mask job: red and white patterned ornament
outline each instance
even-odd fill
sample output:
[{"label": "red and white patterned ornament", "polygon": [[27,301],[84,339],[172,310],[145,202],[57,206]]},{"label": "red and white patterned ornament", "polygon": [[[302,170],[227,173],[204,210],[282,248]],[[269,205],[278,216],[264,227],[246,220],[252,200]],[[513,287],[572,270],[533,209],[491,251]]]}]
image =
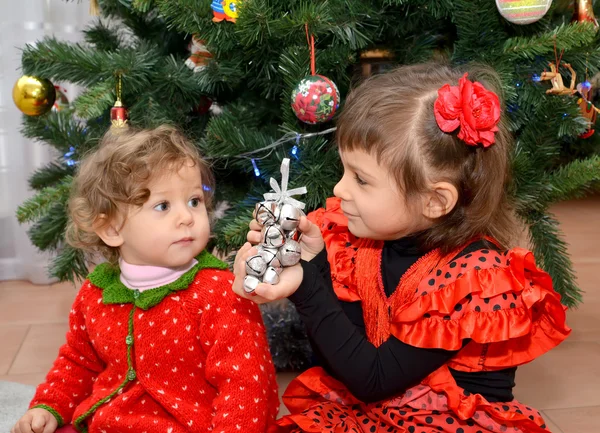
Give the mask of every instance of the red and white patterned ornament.
[{"label": "red and white patterned ornament", "polygon": [[325,76],[319,75],[312,75],[302,79],[292,93],[291,100],[291,106],[298,119],[309,124],[316,124],[326,122],[332,119],[339,107],[340,99],[340,93],[335,83]]}]

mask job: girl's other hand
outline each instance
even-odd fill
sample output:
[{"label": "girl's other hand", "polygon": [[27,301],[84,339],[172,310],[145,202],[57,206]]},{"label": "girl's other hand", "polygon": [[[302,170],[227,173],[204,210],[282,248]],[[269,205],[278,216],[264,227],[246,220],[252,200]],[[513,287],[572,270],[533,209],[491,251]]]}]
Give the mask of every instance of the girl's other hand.
[{"label": "girl's other hand", "polygon": [[50,412],[45,409],[39,408],[34,408],[27,411],[20,419],[11,430],[11,433],[54,433],[58,427],[58,423],[55,417]]},{"label": "girl's other hand", "polygon": [[301,283],[303,278],[303,270],[300,264],[285,268],[280,275],[280,281],[275,285],[260,283],[252,293],[246,293],[243,287],[243,282],[246,275],[246,260],[250,257],[258,253],[258,252],[250,243],[246,243],[241,247],[236,256],[234,267],[234,272],[235,278],[232,289],[237,295],[251,300],[258,304],[261,304],[289,297],[297,290]]}]

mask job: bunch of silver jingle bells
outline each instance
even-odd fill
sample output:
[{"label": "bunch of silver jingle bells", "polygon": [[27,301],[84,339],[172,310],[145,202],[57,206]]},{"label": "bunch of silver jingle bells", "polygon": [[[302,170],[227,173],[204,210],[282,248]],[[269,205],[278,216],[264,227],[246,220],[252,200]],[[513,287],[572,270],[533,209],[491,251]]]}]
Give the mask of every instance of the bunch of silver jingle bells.
[{"label": "bunch of silver jingle bells", "polygon": [[275,180],[271,178],[271,185],[276,192],[264,194],[265,201],[257,203],[254,214],[255,218],[262,228],[261,235],[261,243],[257,246],[258,254],[249,257],[246,261],[246,276],[243,283],[244,290],[248,293],[252,293],[261,282],[274,285],[279,283],[280,275],[284,268],[296,265],[301,259],[301,249],[298,240],[300,234],[298,230],[300,219],[304,214],[303,210],[304,204],[290,196],[307,193],[304,187],[287,190],[287,183],[289,175],[289,159],[285,158],[281,164],[282,184],[281,189]]}]

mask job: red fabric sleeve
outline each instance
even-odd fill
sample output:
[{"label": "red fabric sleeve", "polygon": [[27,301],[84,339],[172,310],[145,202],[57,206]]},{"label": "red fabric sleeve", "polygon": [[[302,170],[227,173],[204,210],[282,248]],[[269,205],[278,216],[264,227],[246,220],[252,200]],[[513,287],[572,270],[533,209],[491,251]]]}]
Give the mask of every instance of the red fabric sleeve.
[{"label": "red fabric sleeve", "polygon": [[90,283],[86,281],[77,295],[69,315],[69,330],[66,335],[66,343],[60,348],[58,356],[44,382],[38,386],[35,394],[30,404],[30,408],[41,407],[51,411],[58,420],[60,425],[71,423],[75,408],[92,393],[93,384],[99,373],[104,370],[105,365],[94,349],[86,329],[85,305],[94,298],[92,293],[93,289]]},{"label": "red fabric sleeve", "polygon": [[484,256],[475,254],[469,259],[460,259],[437,271],[441,278],[452,276],[447,284],[438,284],[441,280],[433,278],[420,284],[419,293],[414,301],[398,309],[394,314],[391,333],[403,342],[418,347],[457,350],[462,346],[464,339],[470,339],[475,344],[468,344],[455,358],[454,363],[462,364],[468,371],[481,361],[481,345],[486,344],[485,364],[487,368],[517,366],[530,361],[561,343],[569,334],[571,330],[566,324],[565,309],[560,302],[560,295],[553,290],[550,276],[536,267],[533,254],[523,249],[517,248],[504,255],[493,252],[486,253],[487,261],[494,263],[486,266],[473,266],[473,261]]}]

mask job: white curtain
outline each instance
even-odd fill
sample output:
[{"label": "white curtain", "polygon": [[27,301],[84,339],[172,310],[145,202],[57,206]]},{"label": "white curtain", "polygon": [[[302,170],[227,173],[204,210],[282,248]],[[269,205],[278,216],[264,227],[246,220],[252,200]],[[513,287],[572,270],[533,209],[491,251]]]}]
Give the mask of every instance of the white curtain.
[{"label": "white curtain", "polygon": [[[19,204],[32,195],[28,187],[27,179],[35,169],[44,165],[56,156],[53,147],[26,139],[20,134],[21,114],[12,102],[12,88],[17,79],[22,75],[20,69],[20,49],[27,43],[32,44],[46,36],[54,35],[58,39],[70,41],[80,41],[82,37],[81,31],[92,18],[89,14],[89,0],[77,1],[51,0],[0,0],[0,280],[23,279],[39,284],[50,283],[47,270],[50,254],[40,253],[31,243],[26,233],[27,227],[19,225],[14,214]],[[77,89],[64,83],[55,83],[55,85],[63,85],[69,98],[73,97]]]}]

